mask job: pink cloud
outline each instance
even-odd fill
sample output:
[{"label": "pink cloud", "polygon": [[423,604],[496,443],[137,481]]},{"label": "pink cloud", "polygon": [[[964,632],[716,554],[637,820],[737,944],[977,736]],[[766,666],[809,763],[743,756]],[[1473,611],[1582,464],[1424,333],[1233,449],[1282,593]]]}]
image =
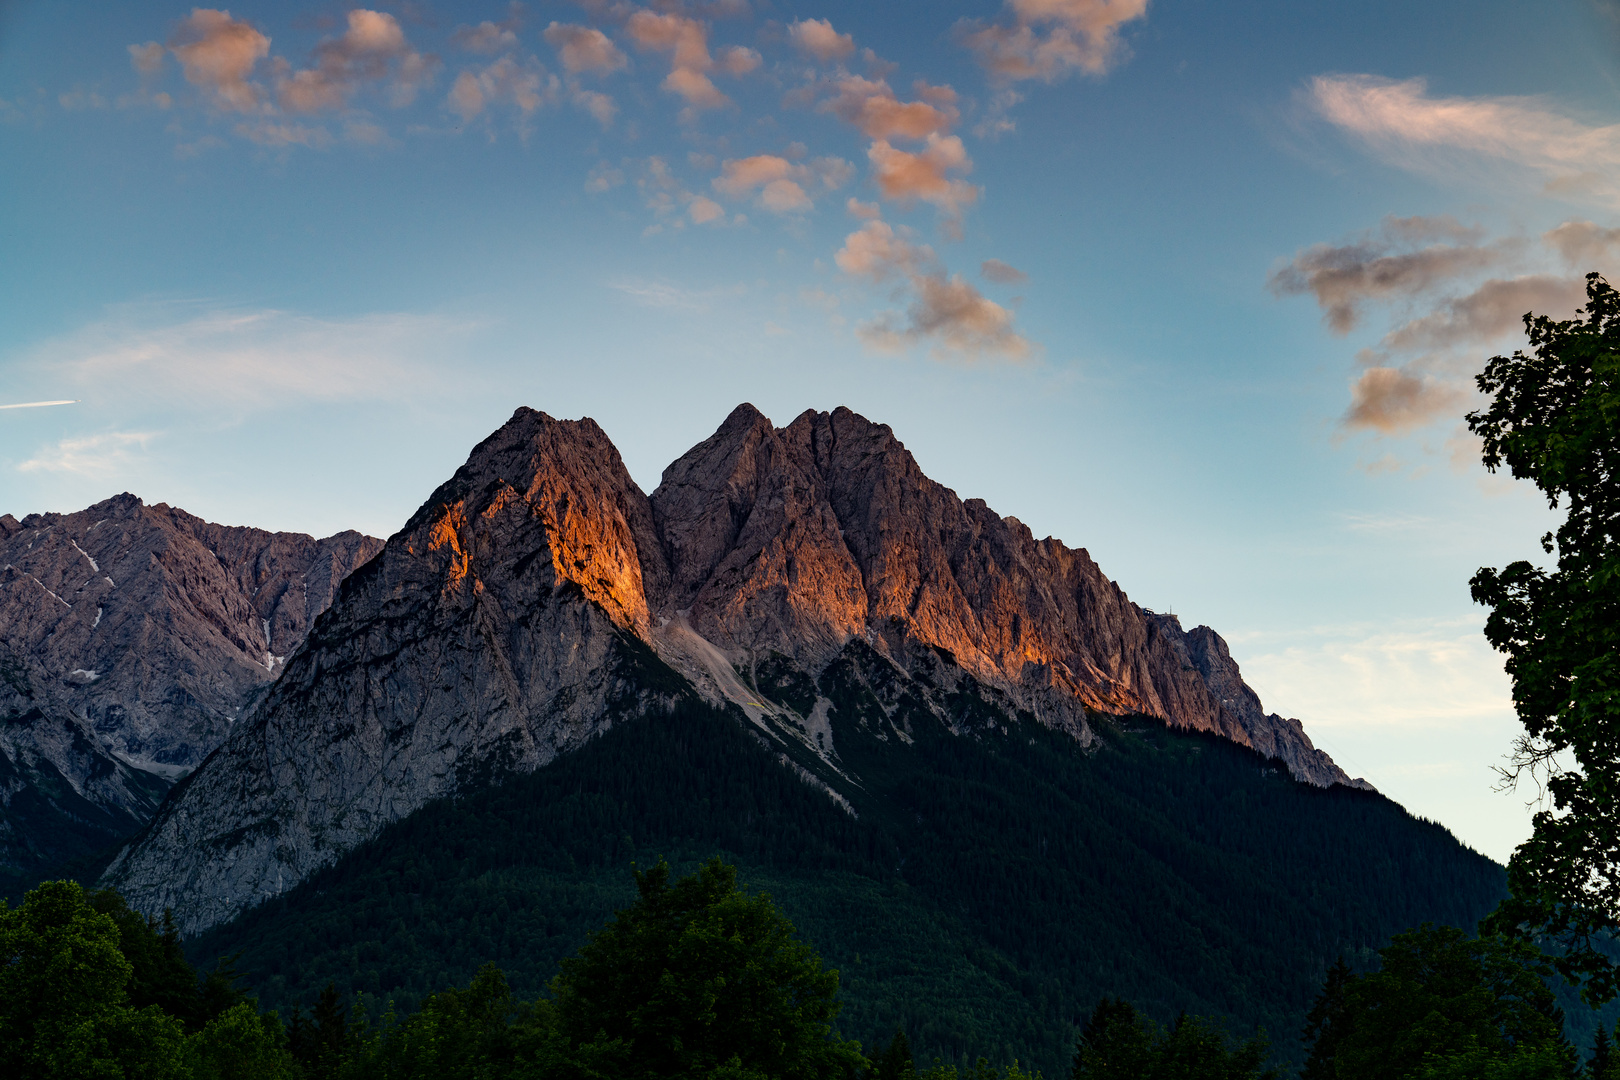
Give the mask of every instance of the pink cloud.
[{"label": "pink cloud", "polygon": [[748,158],[727,160],[721,163],[721,175],[710,182],[716,191],[733,198],[742,198],[757,192],[761,205],[775,213],[801,212],[811,209],[813,202],[803,185],[818,180],[821,188],[832,189],[847,181],[853,171],[849,163],[837,158],[819,158],[807,163],[794,162],[777,155],[756,155]]},{"label": "pink cloud", "polygon": [[979,189],[963,180],[950,177],[949,172],[965,172],[973,168],[959,137],[928,135],[925,149],[916,153],[899,150],[884,140],[876,140],[869,149],[868,156],[874,168],[874,177],[884,198],[904,203],[919,200],[930,203],[952,218],[958,218],[965,207],[977,200]]},{"label": "pink cloud", "polygon": [[1523,97],[1430,97],[1423,79],[1395,81],[1368,75],[1319,76],[1311,81],[1307,99],[1326,120],[1366,141],[1376,151],[1400,166],[1448,177],[1478,178],[1481,158],[1541,175],[1549,192],[1620,205],[1620,124],[1592,125],[1560,113],[1540,99]]},{"label": "pink cloud", "polygon": [[828,19],[803,19],[790,24],[788,28],[789,37],[795,46],[824,63],[831,63],[846,58],[854,52],[855,45],[851,34],[836,32]]},{"label": "pink cloud", "polygon": [[1344,426],[1351,429],[1370,429],[1385,435],[1400,434],[1423,426],[1440,416],[1458,411],[1466,397],[1461,388],[1434,378],[1391,367],[1375,367],[1364,372],[1352,385],[1352,404],[1343,419]]},{"label": "pink cloud", "polygon": [[991,75],[1001,80],[1039,79],[1052,82],[1076,70],[1095,77],[1105,74],[1125,53],[1119,34],[1123,25],[1146,16],[1147,0],[1008,0],[1012,23],[986,26],[964,23],[959,35]]},{"label": "pink cloud", "polygon": [[311,112],[345,107],[349,98],[363,83],[390,80],[394,105],[410,104],[420,86],[432,80],[438,64],[437,58],[420,54],[408,44],[403,29],[391,14],[355,8],[347,13],[347,29],[341,36],[320,42],[316,47],[316,67],[289,71],[284,64],[277,78],[277,98],[282,107],[291,112]]},{"label": "pink cloud", "polygon": [[958,118],[955,91],[947,86],[932,86],[920,80],[914,85],[920,99],[901,103],[885,80],[846,74],[834,83],[836,94],[821,106],[822,111],[830,112],[854,126],[873,139],[911,138],[920,139],[947,132]]},{"label": "pink cloud", "polygon": [[563,67],[569,73],[587,72],[603,75],[624,69],[628,64],[628,57],[601,31],[591,27],[552,22],[543,33],[544,39],[558,50]]},{"label": "pink cloud", "polygon": [[707,45],[707,28],[702,22],[674,14],[659,14],[639,9],[627,21],[626,30],[633,42],[643,50],[671,53],[672,67],[663,84],[664,89],[679,96],[693,109],[719,108],[731,104],[730,99],[715,86],[707,73],[716,67]]},{"label": "pink cloud", "polygon": [[1576,270],[1608,270],[1620,256],[1620,228],[1603,228],[1589,221],[1568,221],[1543,234],[1543,242],[1558,253],[1566,264]]},{"label": "pink cloud", "polygon": [[216,107],[241,112],[259,111],[262,106],[261,90],[248,80],[257,62],[269,54],[270,39],[245,21],[234,19],[228,11],[197,8],[180,25],[168,46],[181,65],[187,81],[202,90]]}]

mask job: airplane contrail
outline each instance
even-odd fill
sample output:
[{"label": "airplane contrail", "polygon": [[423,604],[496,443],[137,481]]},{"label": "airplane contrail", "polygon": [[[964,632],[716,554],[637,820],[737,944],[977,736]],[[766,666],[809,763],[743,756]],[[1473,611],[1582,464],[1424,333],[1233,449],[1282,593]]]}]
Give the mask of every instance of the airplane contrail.
[{"label": "airplane contrail", "polygon": [[78,399],[70,399],[66,400],[58,400],[8,404],[0,404],[0,410],[55,406],[78,403]]}]

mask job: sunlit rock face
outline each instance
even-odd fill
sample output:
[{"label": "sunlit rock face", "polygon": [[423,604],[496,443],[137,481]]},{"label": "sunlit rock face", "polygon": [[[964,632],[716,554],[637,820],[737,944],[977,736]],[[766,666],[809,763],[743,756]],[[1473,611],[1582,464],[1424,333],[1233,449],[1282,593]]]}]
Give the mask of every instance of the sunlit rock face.
[{"label": "sunlit rock face", "polygon": [[1176,726],[1210,731],[1283,759],[1298,779],[1321,785],[1350,782],[1292,721],[1264,713],[1218,635],[1136,607],[1089,557],[928,479],[892,432],[847,410],[803,414],[783,429],[743,404],[711,436],[671,465],[650,497],[639,491],[601,428],[520,408],[342,589],[279,679],[214,756],[163,807],[146,834],[115,862],[107,877],[145,911],[172,907],[187,932],[207,927],[282,891],[414,809],[502,770],[535,770],[621,717],[660,711],[682,689],[739,710],[768,742],[809,749],[829,771],[811,783],[843,776],[816,681],[831,664],[857,673],[880,702],[907,692],[956,731],[948,696],[963,685],[1088,743],[1096,713],[1154,715]]},{"label": "sunlit rock face", "polygon": [[[165,505],[148,506],[126,493],[74,514],[0,515],[0,704],[1,803],[11,812],[18,797],[45,801],[67,818],[89,821],[103,816],[114,830],[144,822],[167,784],[192,769],[220,744],[259,691],[276,677],[344,576],[381,549],[381,541],[351,531],[327,538],[216,525]],[[0,835],[0,866],[28,845],[29,837]]]}]

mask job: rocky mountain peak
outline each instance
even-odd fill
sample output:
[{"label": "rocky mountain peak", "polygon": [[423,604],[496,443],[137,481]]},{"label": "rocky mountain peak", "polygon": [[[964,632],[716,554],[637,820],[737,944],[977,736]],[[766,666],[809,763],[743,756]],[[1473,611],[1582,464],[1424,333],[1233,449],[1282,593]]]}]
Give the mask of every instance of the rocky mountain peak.
[{"label": "rocky mountain peak", "polygon": [[1022,716],[1089,742],[1097,714],[1156,716],[1177,727],[1209,731],[1283,759],[1297,778],[1322,785],[1349,781],[1293,722],[1263,712],[1218,635],[1139,608],[1088,556],[930,480],[892,431],[845,408],[803,414],[782,429],[746,403],[667,469],[650,497],[636,488],[611,441],[593,420],[563,421],[524,407],[492,434],[343,588],[261,703],[108,873],[148,911],[172,906],[189,932],[283,890],[416,808],[502,770],[533,771],[626,716],[643,715],[690,691],[739,710],[785,763],[796,753],[802,777],[840,802],[841,769],[822,678],[863,684],[879,723],[906,699],[954,732],[967,733],[978,711]]}]

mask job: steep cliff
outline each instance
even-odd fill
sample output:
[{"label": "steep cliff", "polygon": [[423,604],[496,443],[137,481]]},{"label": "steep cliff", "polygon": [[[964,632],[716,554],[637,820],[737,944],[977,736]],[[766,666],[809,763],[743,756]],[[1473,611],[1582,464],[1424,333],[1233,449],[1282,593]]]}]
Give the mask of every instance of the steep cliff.
[{"label": "steep cliff", "polygon": [[634,669],[652,657],[641,640],[649,633],[648,591],[661,597],[667,578],[648,507],[604,433],[591,420],[563,421],[523,408],[483,444],[366,566],[350,577],[263,701],[210,760],[166,803],[137,847],[114,863],[109,878],[149,910],[173,907],[185,930],[210,925],[257,900],[276,895],[391,822],[491,771],[536,769],[594,734],[616,712],[637,712],[658,694]]},{"label": "steep cliff", "polygon": [[650,497],[639,491],[601,428],[520,408],[370,561],[347,581],[275,684],[107,875],[146,911],[172,907],[185,930],[203,929],[282,891],[419,807],[505,771],[532,772],[628,715],[657,715],[691,692],[745,715],[775,757],[850,813],[851,775],[832,737],[829,712],[872,701],[860,724],[902,727],[927,714],[955,733],[1020,714],[1090,744],[1096,714],[1157,716],[1173,727],[1205,731],[1283,759],[1297,778],[1322,787],[1351,781],[1307,740],[1299,723],[1264,713],[1218,635],[1136,607],[1081,549],[1071,549],[928,479],[892,432],[845,409],[805,413],[783,429],[744,404],[714,434],[671,465]]},{"label": "steep cliff", "polygon": [[224,738],[252,697],[273,680],[345,575],[380,549],[381,542],[350,531],[319,541],[309,536],[211,524],[167,505],[148,506],[126,493],[71,515],[0,516],[0,751],[1,871],[61,854],[59,841],[74,847],[127,835],[148,818],[168,784],[200,763]]}]

